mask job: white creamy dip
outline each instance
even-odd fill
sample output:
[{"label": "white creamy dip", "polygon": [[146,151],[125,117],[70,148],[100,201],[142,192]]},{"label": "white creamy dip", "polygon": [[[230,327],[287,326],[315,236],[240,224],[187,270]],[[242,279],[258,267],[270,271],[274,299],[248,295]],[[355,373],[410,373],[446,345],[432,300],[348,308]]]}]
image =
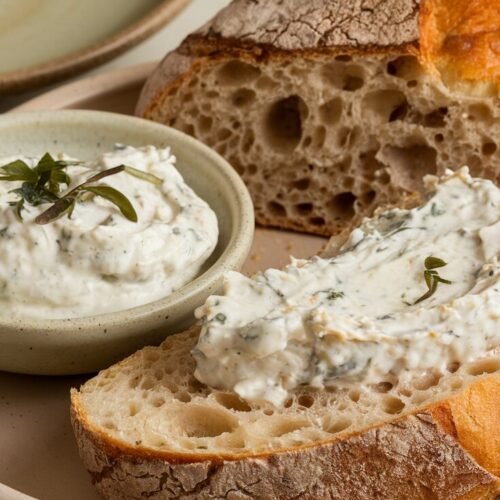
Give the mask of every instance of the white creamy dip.
[{"label": "white creamy dip", "polygon": [[[65,168],[71,179],[71,188],[83,182],[97,172],[124,164],[149,173],[161,179],[161,183],[153,184],[123,172],[106,178],[92,185],[108,185],[120,191],[130,200],[138,215],[138,222],[134,223],[125,218],[114,204],[100,197],[77,203],[71,218],[64,216],[46,225],[37,225],[33,219],[51,205],[44,204],[34,207],[26,204],[22,213],[23,221],[18,221],[9,203],[18,199],[11,190],[20,186],[21,182],[0,182],[0,317],[71,318],[123,310],[165,297],[197,276],[216,246],[218,235],[217,217],[206,202],[199,198],[185,182],[175,167],[175,159],[169,148],[159,149],[151,146],[140,148],[117,145],[114,151],[103,155],[97,160]],[[33,169],[40,158],[20,158]],[[0,158],[2,166],[20,157]],[[55,159],[69,159],[64,154]]]},{"label": "white creamy dip", "polygon": [[[430,369],[444,370],[449,363],[469,361],[500,344],[500,190],[491,181],[472,179],[465,168],[456,173],[450,173],[439,183],[435,177],[427,178],[428,200],[423,206],[412,210],[393,209],[369,220],[353,231],[337,257],[328,259],[295,260],[283,270],[271,269],[252,278],[236,273],[226,275],[224,296],[211,296],[197,312],[197,317],[203,319],[202,333],[193,354],[197,364],[196,378],[209,386],[235,392],[243,398],[253,401],[267,400],[277,405],[282,404],[290,390],[301,384],[321,388],[330,381],[359,381],[376,382],[389,373]],[[430,255],[448,263],[436,271],[452,284],[440,283],[432,296],[415,304],[428,290],[424,277],[424,262]]]}]

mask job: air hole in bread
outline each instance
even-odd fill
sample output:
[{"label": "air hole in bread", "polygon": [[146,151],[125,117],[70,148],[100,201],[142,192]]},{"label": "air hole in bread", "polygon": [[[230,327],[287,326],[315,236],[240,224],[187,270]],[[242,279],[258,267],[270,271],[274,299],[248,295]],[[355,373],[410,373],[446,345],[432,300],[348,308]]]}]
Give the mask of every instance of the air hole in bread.
[{"label": "air hole in bread", "polygon": [[270,213],[274,216],[279,217],[286,217],[287,213],[287,210],[281,203],[274,201],[268,203],[268,209]]},{"label": "air hole in bread", "polygon": [[352,420],[346,417],[344,417],[333,419],[331,417],[327,417],[326,421],[323,426],[324,430],[329,433],[334,434],[341,432],[349,428],[352,424]]},{"label": "air hole in bread", "polygon": [[356,143],[361,134],[359,127],[354,127],[351,129],[347,127],[342,127],[339,131],[337,135],[337,142],[340,148],[344,148],[351,149]]},{"label": "air hole in bread", "polygon": [[188,92],[182,95],[182,100],[184,103],[188,103],[192,101],[194,96],[192,92]]},{"label": "air hole in bread", "polygon": [[268,76],[267,75],[263,75],[256,81],[255,86],[258,90],[269,91],[274,89],[280,85],[274,80]]},{"label": "air hole in bread", "polygon": [[179,434],[183,434],[188,437],[204,438],[207,437],[216,437],[234,431],[238,425],[237,419],[225,410],[198,405],[193,405],[195,404],[178,409],[174,414],[174,409],[165,417],[171,428],[176,430]]},{"label": "air hole in bread", "polygon": [[238,60],[233,60],[223,65],[217,72],[217,83],[223,86],[236,86],[251,82],[257,78],[261,73],[260,69],[256,67]]},{"label": "air hole in bread", "polygon": [[408,398],[409,398],[413,395],[413,391],[409,388],[404,386],[399,388],[399,394]]},{"label": "air hole in bread", "polygon": [[300,203],[295,205],[295,210],[298,214],[303,216],[308,215],[313,212],[314,207],[312,203]]},{"label": "air hole in bread", "polygon": [[113,421],[109,420],[108,420],[103,423],[103,427],[109,430],[115,430],[117,429],[115,424]]},{"label": "air hole in bread", "polygon": [[326,223],[325,219],[323,217],[315,216],[317,217],[312,217],[308,219],[309,223],[314,226],[319,227],[324,226]]},{"label": "air hole in bread", "polygon": [[354,208],[357,197],[351,192],[347,191],[336,195],[327,203],[327,208],[331,216],[337,219],[348,219],[352,218],[355,214],[355,208]]},{"label": "air hole in bread", "polygon": [[166,402],[166,400],[162,397],[156,397],[151,401],[152,405],[156,408],[159,408],[163,406]]},{"label": "air hole in bread", "polygon": [[143,357],[145,361],[153,363],[158,361],[160,358],[160,354],[151,349],[144,351]]},{"label": "air hole in bread", "polygon": [[129,415],[130,417],[134,417],[140,410],[140,408],[139,404],[135,402],[131,402],[129,405]]},{"label": "air hole in bread", "polygon": [[235,394],[229,393],[217,393],[214,397],[219,404],[228,409],[240,412],[247,412],[251,410],[250,406],[242,399]]},{"label": "air hole in bread", "polygon": [[408,103],[406,97],[401,91],[394,89],[385,89],[371,92],[366,95],[362,104],[364,112],[372,119],[377,120],[380,124],[403,119],[407,115],[408,109]]},{"label": "air hole in bread", "polygon": [[413,381],[413,387],[418,390],[426,390],[437,385],[439,381],[442,376],[442,374],[437,371],[428,371],[424,373],[423,372],[420,376],[416,376]]},{"label": "air hole in bread", "polygon": [[256,97],[256,92],[251,89],[245,88],[241,88],[234,92],[231,98],[231,101],[233,105],[240,108],[245,107],[249,105],[254,101]]},{"label": "air hole in bread", "polygon": [[155,381],[150,377],[146,377],[143,381],[141,385],[141,389],[145,390],[149,390],[153,388],[155,385]]},{"label": "air hole in bread", "polygon": [[140,376],[136,376],[130,380],[129,382],[129,386],[132,390],[133,389],[137,388],[140,382],[141,378]]},{"label": "air hole in bread", "polygon": [[390,391],[393,387],[392,383],[386,381],[382,381],[374,385],[373,388],[376,392],[381,393],[386,393]]},{"label": "air hole in bread", "polygon": [[387,73],[392,76],[405,80],[409,83],[412,82],[416,82],[422,71],[421,67],[416,57],[410,56],[402,56],[394,59],[388,62],[387,67]]},{"label": "air hole in bread", "polygon": [[446,124],[446,118],[448,114],[448,108],[444,107],[443,107],[431,112],[424,116],[423,122],[424,126],[432,128],[443,128]]},{"label": "air hole in bread", "polygon": [[217,132],[216,139],[217,137],[217,141],[224,141],[231,137],[232,133],[228,128],[222,128]]},{"label": "air hole in bread", "polygon": [[387,145],[382,149],[379,159],[389,166],[391,173],[391,177],[394,184],[408,191],[414,191],[421,187],[425,175],[430,174],[435,175],[437,172],[437,151],[432,147],[422,144],[402,147]]},{"label": "air hole in bread", "polygon": [[249,164],[246,169],[246,171],[247,175],[251,176],[255,175],[258,171],[258,169],[257,165],[253,164]]},{"label": "air hole in bread", "polygon": [[269,416],[275,415],[274,414],[274,410],[267,408],[263,410],[264,415]]},{"label": "air hole in bread", "polygon": [[266,420],[264,425],[259,429],[263,435],[271,437],[281,437],[303,428],[311,426],[310,422],[304,419],[295,419],[291,417],[273,416]]},{"label": "air hole in bread", "polygon": [[290,408],[292,406],[294,402],[294,398],[293,397],[288,397],[284,403],[284,408]]},{"label": "air hole in bread", "polygon": [[493,373],[500,370],[500,359],[491,358],[487,359],[478,360],[470,364],[467,368],[467,372],[471,375],[476,376],[481,375],[487,373]]},{"label": "air hole in bread", "polygon": [[162,380],[164,376],[164,372],[162,370],[158,369],[154,371],[154,376],[157,381],[161,381]]},{"label": "air hole in bread", "polygon": [[355,65],[346,65],[341,63],[335,62],[323,66],[321,70],[321,75],[325,83],[335,88],[350,92],[360,89],[364,84],[364,71],[362,67]]},{"label": "air hole in bread", "polygon": [[386,396],[383,401],[383,411],[388,414],[395,415],[393,414],[398,414],[405,408],[405,403],[400,399],[393,396]]},{"label": "air hole in bread", "polygon": [[315,128],[312,139],[312,146],[317,149],[318,149],[322,148],[325,142],[327,132],[325,127],[323,126],[319,126]]},{"label": "air hole in bread", "polygon": [[457,361],[453,362],[452,362],[447,365],[447,371],[451,373],[455,373],[460,367],[460,363]]},{"label": "air hole in bread", "polygon": [[363,206],[368,206],[372,204],[375,200],[377,196],[377,192],[373,190],[371,190],[362,194],[359,199]]},{"label": "air hole in bread", "polygon": [[383,170],[380,170],[376,172],[376,176],[378,181],[381,185],[386,185],[390,184],[391,180],[391,178],[390,173],[385,169]]},{"label": "air hole in bread", "polygon": [[301,395],[299,396],[297,401],[300,406],[307,408],[309,408],[313,406],[315,401],[314,397],[310,395],[306,394],[305,395]]},{"label": "air hole in bread", "polygon": [[483,104],[474,104],[469,106],[468,110],[465,114],[468,119],[472,121],[476,120],[480,121],[489,122],[493,120],[493,114],[491,109],[487,105]]},{"label": "air hole in bread", "polygon": [[324,104],[319,108],[320,118],[322,122],[328,125],[334,125],[339,122],[342,116],[343,102],[340,98],[337,97],[330,100]]},{"label": "air hole in bread", "polygon": [[248,153],[251,149],[255,142],[255,135],[252,129],[246,129],[243,135],[241,148],[244,153]]},{"label": "air hole in bread", "polygon": [[407,102],[405,102],[407,101],[403,102],[394,109],[391,113],[389,117],[389,122],[395,122],[393,121],[403,120],[407,117],[409,109],[409,106]]},{"label": "air hole in bread", "polygon": [[343,90],[351,92],[355,91],[362,88],[364,84],[364,81],[362,77],[353,75],[346,75]]},{"label": "air hole in bread", "polygon": [[302,138],[303,130],[302,126],[303,122],[308,115],[308,109],[303,99],[296,95],[291,96],[280,100],[273,104],[269,110],[265,121],[266,137],[270,145],[274,148],[285,152],[293,150],[298,146]]},{"label": "air hole in bread", "polygon": [[352,57],[350,55],[342,54],[335,57],[336,62],[337,61],[344,62],[350,62],[352,61]]},{"label": "air hole in bread", "polygon": [[434,137],[434,138],[437,144],[438,143],[442,143],[444,140],[444,135],[442,134],[436,134]]},{"label": "air hole in bread", "polygon": [[358,402],[361,396],[360,392],[358,390],[352,389],[354,390],[349,391],[348,395],[351,400],[352,401],[356,403]]},{"label": "air hole in bread", "polygon": [[201,115],[198,120],[198,129],[200,133],[204,134],[208,133],[212,129],[213,123],[213,119],[210,117],[205,115]]},{"label": "air hole in bread", "polygon": [[292,185],[295,188],[301,191],[304,191],[308,189],[311,183],[310,179],[308,178],[302,178],[293,182]]},{"label": "air hole in bread", "polygon": [[482,151],[483,155],[488,156],[490,156],[494,154],[497,150],[497,145],[493,142],[485,142],[482,147]]},{"label": "air hole in bread", "polygon": [[189,393],[185,391],[181,391],[175,394],[174,393],[174,398],[183,403],[188,403],[191,401],[191,397]]},{"label": "air hole in bread", "polygon": [[348,176],[344,178],[342,182],[342,187],[347,190],[351,190],[353,187],[355,183],[355,181],[354,177]]}]

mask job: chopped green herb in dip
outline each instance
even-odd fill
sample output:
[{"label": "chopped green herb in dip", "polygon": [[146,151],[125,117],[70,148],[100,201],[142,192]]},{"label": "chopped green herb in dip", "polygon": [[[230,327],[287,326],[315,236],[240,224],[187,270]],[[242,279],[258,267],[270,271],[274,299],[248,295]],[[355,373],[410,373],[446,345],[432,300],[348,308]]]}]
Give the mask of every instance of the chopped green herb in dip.
[{"label": "chopped green herb in dip", "polygon": [[[415,210],[395,209],[366,221],[352,233],[336,258],[326,259],[295,260],[283,270],[271,269],[252,278],[236,273],[226,275],[224,295],[210,298],[196,313],[203,321],[202,332],[193,354],[197,364],[195,375],[201,382],[213,387],[233,391],[248,401],[269,401],[277,405],[283,404],[289,391],[303,383],[320,389],[329,383],[377,383],[390,372],[404,378],[419,370],[434,369],[444,372],[447,364],[467,362],[500,345],[500,190],[491,181],[472,179],[465,168],[444,177],[441,183],[434,177],[426,178],[430,201]],[[217,318],[222,314],[226,318],[222,324]]]},{"label": "chopped green herb in dip", "polygon": [[[6,283],[0,290],[0,317],[70,318],[111,312],[131,308],[165,297],[194,278],[215,248],[218,237],[218,226],[215,214],[186,184],[175,167],[175,158],[168,149],[158,149],[151,146],[140,148],[119,145],[114,150],[91,162],[79,162],[64,155],[52,156],[61,167],[58,186],[47,182],[45,195],[35,201],[20,190],[24,181],[12,179],[13,171],[6,172],[12,177],[0,183],[0,283]],[[47,210],[89,179],[94,179],[85,190],[77,189],[78,198],[68,211],[40,219]],[[0,158],[0,166],[15,163],[26,175],[39,164],[41,158]],[[24,201],[20,218],[14,209],[20,198]]]}]

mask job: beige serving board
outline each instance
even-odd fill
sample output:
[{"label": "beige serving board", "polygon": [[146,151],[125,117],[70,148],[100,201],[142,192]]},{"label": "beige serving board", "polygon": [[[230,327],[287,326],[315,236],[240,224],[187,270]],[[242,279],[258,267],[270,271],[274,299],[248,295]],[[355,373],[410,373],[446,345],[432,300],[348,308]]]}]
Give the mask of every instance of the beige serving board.
[{"label": "beige serving board", "polygon": [[[93,500],[99,498],[92,487],[89,477],[80,462],[69,422],[69,388],[84,382],[84,377],[50,378],[22,376],[0,373],[0,483],[43,500]],[[53,109],[96,109],[132,114],[140,88],[153,66],[146,64],[97,76],[67,85],[35,99],[21,106],[13,111]],[[259,228],[256,233],[253,249],[243,271],[248,274],[270,267],[280,267],[288,263],[290,255],[297,257],[308,257],[317,253],[325,242],[324,238]],[[0,488],[0,500],[4,498]]]}]

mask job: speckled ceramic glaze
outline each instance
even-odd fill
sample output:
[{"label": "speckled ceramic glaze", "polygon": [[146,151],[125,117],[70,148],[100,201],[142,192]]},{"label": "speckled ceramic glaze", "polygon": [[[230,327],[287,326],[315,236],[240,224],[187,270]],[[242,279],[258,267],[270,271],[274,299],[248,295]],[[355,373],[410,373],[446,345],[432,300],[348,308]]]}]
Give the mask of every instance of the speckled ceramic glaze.
[{"label": "speckled ceramic glaze", "polygon": [[85,160],[112,149],[116,142],[139,146],[151,144],[160,147],[171,146],[178,160],[178,168],[188,184],[209,204],[218,216],[220,233],[218,245],[207,265],[207,270],[198,278],[166,298],[147,305],[115,313],[92,317],[67,320],[12,320],[0,317],[0,370],[34,374],[55,375],[91,372],[108,366],[144,345],[160,343],[168,334],[180,331],[193,322],[193,310],[220,288],[224,271],[240,268],[246,259],[252,243],[254,227],[253,207],[247,190],[239,177],[225,160],[201,143],[175,130],[141,119],[108,113],[89,111],[58,111],[53,112],[19,113],[0,116],[0,156],[65,152]]}]

